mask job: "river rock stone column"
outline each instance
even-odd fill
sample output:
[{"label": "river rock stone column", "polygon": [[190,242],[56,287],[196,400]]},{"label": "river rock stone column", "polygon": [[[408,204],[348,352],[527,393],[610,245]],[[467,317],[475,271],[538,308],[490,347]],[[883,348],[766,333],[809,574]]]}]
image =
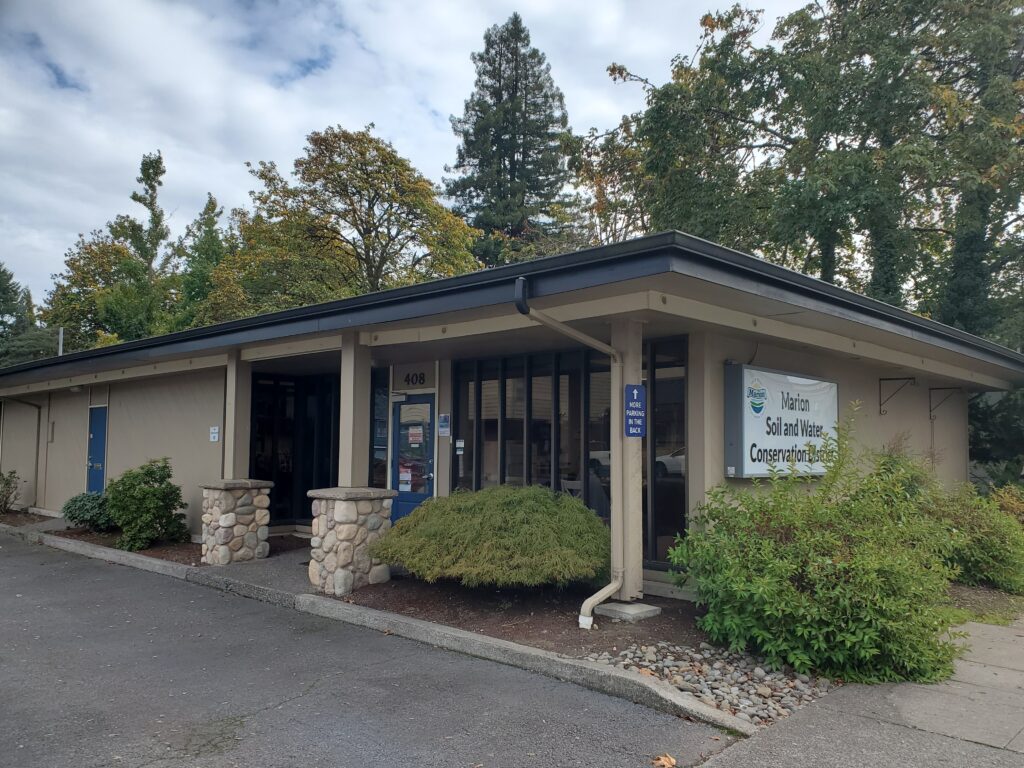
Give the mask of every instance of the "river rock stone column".
[{"label": "river rock stone column", "polygon": [[367,585],[390,581],[390,567],[369,555],[369,545],[390,529],[392,501],[397,491],[369,488],[328,488],[308,491],[308,496],[313,499],[312,506],[313,517],[310,561],[308,574],[310,581],[320,593],[340,596]]},{"label": "river rock stone column", "polygon": [[202,554],[201,561],[210,565],[226,565],[230,563],[265,558],[268,554],[270,492],[274,484],[269,481],[246,479],[214,481],[203,485],[202,524]]}]

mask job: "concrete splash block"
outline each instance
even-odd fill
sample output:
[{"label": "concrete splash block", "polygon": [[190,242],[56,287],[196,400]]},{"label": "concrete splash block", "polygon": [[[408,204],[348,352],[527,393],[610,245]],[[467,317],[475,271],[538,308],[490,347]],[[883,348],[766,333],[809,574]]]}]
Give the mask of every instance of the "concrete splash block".
[{"label": "concrete splash block", "polygon": [[594,608],[594,614],[631,623],[635,623],[658,615],[663,611],[660,607],[637,602],[630,603],[614,602],[605,602]]}]

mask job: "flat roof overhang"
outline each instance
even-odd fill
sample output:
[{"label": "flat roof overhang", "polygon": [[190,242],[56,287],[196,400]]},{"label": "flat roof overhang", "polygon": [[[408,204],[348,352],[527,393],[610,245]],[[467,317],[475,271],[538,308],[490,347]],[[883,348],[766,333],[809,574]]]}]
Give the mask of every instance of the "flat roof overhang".
[{"label": "flat roof overhang", "polygon": [[597,293],[649,282],[653,277],[665,281],[666,289],[680,285],[680,278],[698,287],[704,302],[741,300],[749,312],[774,316],[787,315],[787,321],[814,327],[827,326],[839,333],[855,324],[863,334],[880,338],[898,337],[904,347],[910,344],[925,353],[921,346],[1002,372],[1001,378],[1019,385],[1024,382],[1024,355],[950,327],[742,253],[678,232],[666,232],[620,243],[376,293],[234,321],[13,366],[0,371],[0,388],[63,378],[185,357],[213,354],[245,345],[377,327],[413,324],[417,321],[485,312],[512,313],[516,279],[527,277],[530,295],[539,305],[556,303],[557,297],[600,289]]}]

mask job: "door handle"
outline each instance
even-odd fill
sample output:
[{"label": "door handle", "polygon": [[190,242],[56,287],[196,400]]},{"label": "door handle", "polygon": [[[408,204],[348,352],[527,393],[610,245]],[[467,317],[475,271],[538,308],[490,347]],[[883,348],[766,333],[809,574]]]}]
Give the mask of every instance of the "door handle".
[{"label": "door handle", "polygon": [[424,479],[431,480],[435,479],[434,478],[434,473],[429,473],[424,476]]}]

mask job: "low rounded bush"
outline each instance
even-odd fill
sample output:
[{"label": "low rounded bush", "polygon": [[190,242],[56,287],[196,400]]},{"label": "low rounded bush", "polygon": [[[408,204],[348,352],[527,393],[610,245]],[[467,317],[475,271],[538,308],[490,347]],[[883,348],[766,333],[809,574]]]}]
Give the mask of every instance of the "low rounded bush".
[{"label": "low rounded bush", "polygon": [[668,553],[680,581],[691,575],[707,612],[698,622],[714,642],[763,654],[773,665],[788,664],[800,672],[812,670],[844,679],[871,682],[908,679],[928,682],[948,676],[958,651],[947,635],[952,616],[947,603],[947,587],[952,571],[945,562],[949,545],[945,526],[922,513],[908,487],[920,479],[898,466],[879,471],[878,460],[852,456],[848,432],[840,431],[839,441],[825,450],[827,474],[818,480],[780,473],[753,487],[725,486],[712,490],[701,510],[700,526]]},{"label": "low rounded bush", "polygon": [[981,497],[973,486],[965,485],[952,492],[939,488],[930,489],[923,508],[937,520],[948,526],[952,546],[948,561],[958,570],[957,581],[970,585],[985,585],[1016,594],[1024,594],[1024,527],[1016,516],[1004,510],[995,494],[989,497]]},{"label": "low rounded bush", "polygon": [[371,546],[373,556],[391,564],[401,564],[413,575],[430,583],[440,579],[456,579],[466,586],[530,586],[590,581],[606,572],[610,551],[609,531],[596,515],[577,498],[541,487],[498,486],[475,492],[456,492],[450,496],[429,499],[395,525],[389,533]]},{"label": "low rounded bush", "polygon": [[61,513],[67,522],[73,526],[86,528],[95,532],[104,532],[113,530],[116,526],[107,509],[106,499],[102,494],[94,493],[81,493],[69,499],[62,507]]},{"label": "low rounded bush", "polygon": [[115,544],[120,548],[132,551],[144,549],[158,541],[178,542],[188,540],[188,529],[179,510],[186,507],[179,486],[171,482],[172,470],[167,458],[150,461],[135,469],[129,470],[109,484],[107,490],[107,509],[111,518],[123,533]]}]

